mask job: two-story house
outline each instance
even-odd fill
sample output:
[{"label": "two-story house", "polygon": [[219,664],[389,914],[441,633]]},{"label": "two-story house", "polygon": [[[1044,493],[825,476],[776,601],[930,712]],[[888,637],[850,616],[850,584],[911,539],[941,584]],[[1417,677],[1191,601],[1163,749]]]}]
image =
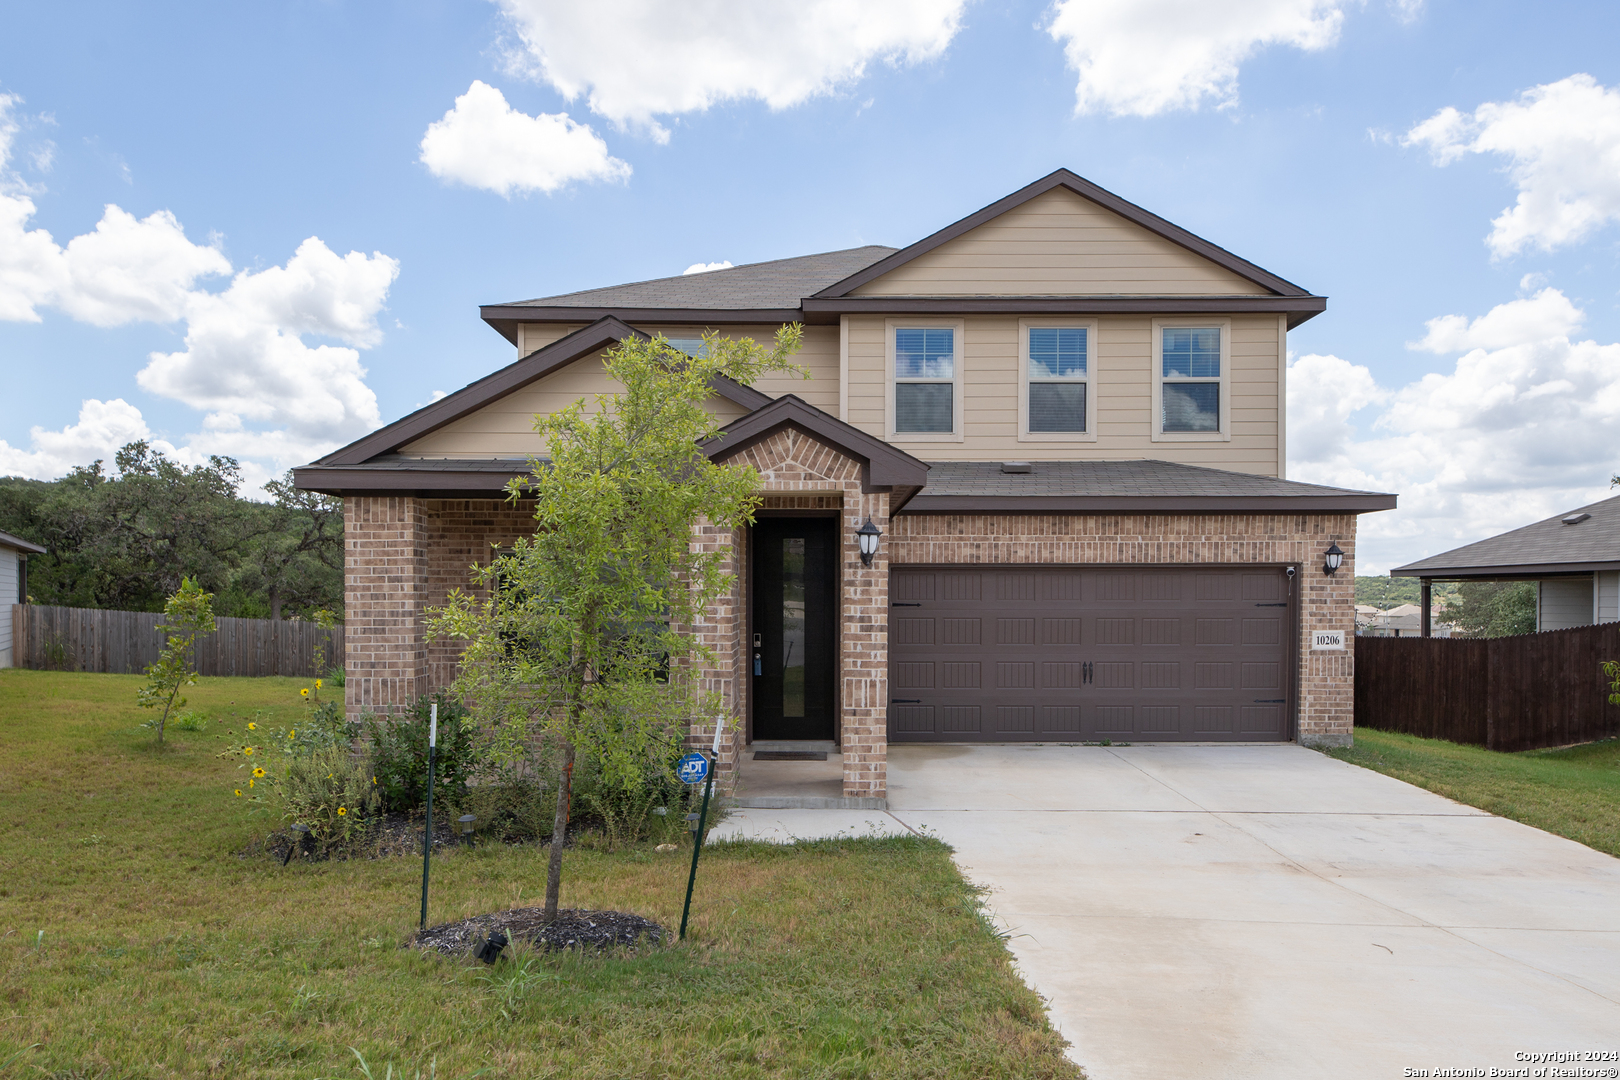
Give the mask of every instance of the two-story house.
[{"label": "two-story house", "polygon": [[[1356,515],[1395,506],[1395,497],[1284,480],[1286,332],[1324,310],[1326,301],[1062,169],[904,249],[865,247],[486,307],[481,317],[517,348],[516,362],[296,472],[297,485],[345,497],[349,709],[389,709],[451,681],[457,652],[424,632],[424,613],[498,547],[534,527],[528,509],[501,501],[500,488],[544,450],[532,418],[593,393],[613,393],[600,354],[630,334],[660,334],[689,349],[704,328],[768,341],[783,322],[803,322],[806,380],[769,377],[752,386],[717,381],[712,404],[725,433],[706,448],[712,460],[750,462],[762,475],[764,500],[753,528],[702,538],[730,552],[737,588],[702,629],[720,661],[707,673],[732,715],[723,768],[754,740],[839,746],[848,798],[882,798],[889,741],[1297,741],[1342,746],[1352,734]],[[868,521],[880,531],[874,556],[863,561],[858,532]]]}]

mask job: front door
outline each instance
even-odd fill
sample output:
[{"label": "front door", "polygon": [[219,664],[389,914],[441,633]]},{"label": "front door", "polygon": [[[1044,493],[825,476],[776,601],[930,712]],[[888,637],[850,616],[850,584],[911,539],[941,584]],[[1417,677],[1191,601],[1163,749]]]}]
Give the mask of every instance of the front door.
[{"label": "front door", "polygon": [[752,671],[753,735],[754,740],[832,740],[835,732],[835,626],[837,583],[837,519],[833,518],[761,518],[752,531],[754,581],[750,662]]}]

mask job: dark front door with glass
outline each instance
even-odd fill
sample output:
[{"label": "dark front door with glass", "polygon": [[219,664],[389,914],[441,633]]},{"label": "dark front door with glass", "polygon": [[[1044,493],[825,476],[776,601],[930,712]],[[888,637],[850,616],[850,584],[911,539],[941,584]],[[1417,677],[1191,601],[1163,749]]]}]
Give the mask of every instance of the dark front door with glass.
[{"label": "dark front door with glass", "polygon": [[764,518],[752,529],[754,574],[751,663],[754,740],[827,740],[834,739],[837,518]]}]

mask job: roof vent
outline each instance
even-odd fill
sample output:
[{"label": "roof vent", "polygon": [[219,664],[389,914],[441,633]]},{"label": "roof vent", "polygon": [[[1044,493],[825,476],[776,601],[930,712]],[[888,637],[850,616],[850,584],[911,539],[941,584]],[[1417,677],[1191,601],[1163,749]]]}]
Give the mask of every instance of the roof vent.
[{"label": "roof vent", "polygon": [[1561,520],[1564,525],[1575,525],[1587,520],[1592,516],[1588,513],[1583,512],[1564,516]]},{"label": "roof vent", "polygon": [[1033,473],[1033,467],[1031,463],[1027,462],[1003,462],[1001,465],[1001,472],[1005,474],[1029,474]]}]

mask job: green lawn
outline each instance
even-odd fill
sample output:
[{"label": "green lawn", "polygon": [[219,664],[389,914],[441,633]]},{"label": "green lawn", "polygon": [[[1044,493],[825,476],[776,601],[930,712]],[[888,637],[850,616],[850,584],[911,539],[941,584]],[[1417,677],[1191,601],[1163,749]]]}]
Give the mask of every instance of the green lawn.
[{"label": "green lawn", "polygon": [[1610,740],[1565,749],[1504,753],[1442,741],[1358,727],[1353,748],[1330,751],[1333,757],[1390,775],[1455,800],[1563,836],[1615,856],[1620,856],[1620,740]]},{"label": "green lawn", "polygon": [[[544,957],[522,979],[504,964],[505,986],[484,981],[482,965],[424,956],[398,946],[416,924],[420,862],[406,859],[281,866],[237,855],[270,825],[229,794],[241,775],[215,752],[261,708],[287,721],[300,715],[295,679],[206,679],[190,694],[209,721],[206,732],[174,732],[159,751],[133,702],[138,677],[0,670],[0,1062],[34,1043],[0,1075],[69,1077],[357,1077],[351,1046],[363,1053],[380,1080],[387,1064],[452,1080],[488,1067],[498,1077],[1077,1077],[1034,994],[1020,982],[941,843],[918,839],[855,839],[794,845],[716,844],[704,857],[688,943],[633,955]],[[565,872],[564,905],[635,911],[673,927],[679,920],[686,858],[645,851],[571,850]],[[493,846],[436,859],[430,923],[538,901],[545,877],[541,851]]]}]

